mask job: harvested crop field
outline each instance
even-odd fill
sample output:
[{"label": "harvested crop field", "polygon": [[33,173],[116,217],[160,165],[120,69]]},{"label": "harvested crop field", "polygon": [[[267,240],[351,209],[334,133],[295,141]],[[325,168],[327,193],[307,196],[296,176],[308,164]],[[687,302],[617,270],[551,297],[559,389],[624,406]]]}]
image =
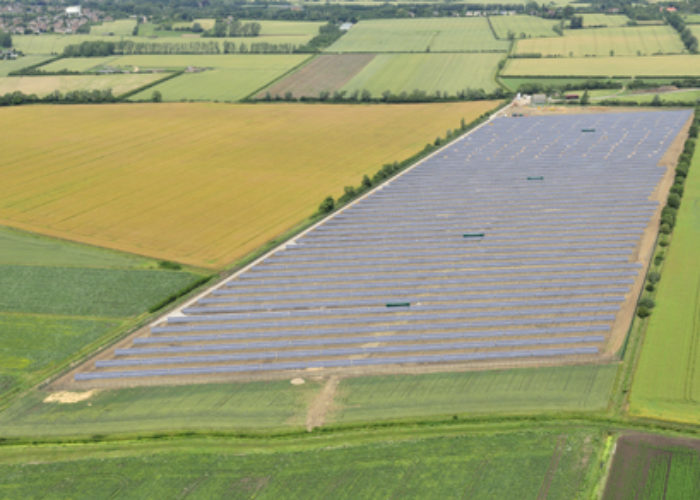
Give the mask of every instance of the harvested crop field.
[{"label": "harvested crop field", "polygon": [[602,500],[651,499],[686,499],[697,498],[697,494],[700,490],[700,440],[675,438],[646,434],[631,433],[623,435],[618,439],[612,465]]},{"label": "harvested crop field", "polygon": [[614,351],[628,329],[652,238],[645,237],[660,211],[657,187],[670,170],[658,164],[690,118],[690,111],[671,111],[498,118],[456,141],[381,188],[151,326],[150,332],[135,336],[86,365],[74,377],[81,382],[180,378],[269,376],[272,371],[287,376],[316,371],[355,373],[428,365],[485,367],[498,363],[574,362],[596,360]]},{"label": "harvested crop field", "polygon": [[41,97],[56,91],[63,93],[82,90],[87,91],[99,90],[103,91],[111,89],[114,96],[118,96],[163,78],[161,74],[116,74],[112,75],[64,75],[9,77],[0,77],[0,95],[17,91],[27,94],[35,94]]},{"label": "harvested crop field", "polygon": [[490,92],[498,88],[495,78],[498,63],[503,58],[503,54],[495,53],[475,53],[471,54],[449,53],[435,54],[378,54],[342,88],[349,93],[367,90],[375,97],[381,96],[383,92],[389,91],[394,94],[411,93],[416,90],[432,94],[438,91],[452,95],[467,89],[481,89]]},{"label": "harvested crop field", "polygon": [[598,76],[602,77],[621,76],[636,77],[649,76],[700,76],[700,55],[670,55],[668,56],[640,57],[606,57],[584,58],[551,58],[529,59],[510,59],[502,72],[502,76],[550,76],[579,77]]},{"label": "harvested crop field", "polygon": [[516,45],[516,54],[539,53],[544,57],[551,56],[574,57],[596,56],[601,57],[614,55],[619,56],[651,56],[657,54],[680,54],[685,52],[685,48],[677,32],[668,26],[647,26],[639,27],[604,28],[567,30],[564,37],[544,38],[519,40]]},{"label": "harvested crop field", "polygon": [[372,54],[326,54],[318,56],[295,72],[261,91],[256,97],[261,98],[268,94],[273,97],[278,96],[283,96],[290,91],[294,97],[318,97],[323,91],[332,93],[339,90],[347,83],[376,56]]},{"label": "harvested crop field", "polygon": [[474,18],[394,19],[361,21],[326,50],[326,52],[457,52],[508,51],[509,42],[505,40],[496,40],[486,18]]},{"label": "harvested crop field", "polygon": [[[373,174],[384,163],[401,160],[421,151],[426,143],[458,126],[462,117],[468,122],[497,105],[493,100],[484,102],[407,105],[299,105],[133,104],[102,106],[20,107],[0,109],[1,149],[0,221],[5,224],[111,248],[214,268],[223,267],[289,229],[314,212],[323,198],[342,194],[344,185],[357,185],[364,174]],[[275,138],[275,148],[269,146],[270,138]]]}]

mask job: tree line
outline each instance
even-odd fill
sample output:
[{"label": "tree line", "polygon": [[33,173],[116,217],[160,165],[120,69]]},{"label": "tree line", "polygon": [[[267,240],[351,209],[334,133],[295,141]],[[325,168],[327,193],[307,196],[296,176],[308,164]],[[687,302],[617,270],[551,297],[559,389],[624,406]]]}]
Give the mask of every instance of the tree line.
[{"label": "tree line", "polygon": [[268,91],[263,97],[256,100],[269,101],[287,101],[343,103],[354,102],[412,103],[429,102],[462,101],[495,100],[504,99],[513,95],[500,87],[489,93],[481,89],[472,89],[468,88],[451,94],[446,91],[438,91],[431,93],[422,90],[416,89],[411,92],[404,92],[396,93],[386,90],[378,97],[373,96],[369,90],[356,90],[350,93],[340,90],[332,92],[326,91],[320,92],[317,97],[304,96],[297,98],[289,91],[281,96],[277,94],[273,96]]},{"label": "tree line", "polygon": [[95,103],[116,102],[117,98],[113,94],[110,88],[105,90],[79,90],[63,93],[56,91],[41,97],[34,94],[25,94],[19,91],[0,95],[0,106],[13,106],[26,104],[45,103],[64,104]]},{"label": "tree line", "polygon": [[680,35],[682,41],[689,52],[694,53],[698,52],[698,41],[697,39],[686,25],[682,17],[676,12],[666,12],[666,20]]}]

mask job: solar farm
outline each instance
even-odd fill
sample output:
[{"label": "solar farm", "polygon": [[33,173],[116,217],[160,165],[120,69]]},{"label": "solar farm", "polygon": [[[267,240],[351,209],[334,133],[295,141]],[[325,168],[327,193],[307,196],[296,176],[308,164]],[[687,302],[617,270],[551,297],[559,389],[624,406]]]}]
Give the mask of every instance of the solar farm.
[{"label": "solar farm", "polygon": [[690,110],[494,118],[441,150],[152,325],[147,333],[138,333],[79,368],[73,377],[78,383],[187,379],[285,376],[304,372],[400,371],[406,367],[445,366],[465,368],[499,364],[590,362],[610,355],[616,333],[626,334],[645,266],[642,240],[660,208],[656,192],[668,169],[659,162],[691,116]]}]

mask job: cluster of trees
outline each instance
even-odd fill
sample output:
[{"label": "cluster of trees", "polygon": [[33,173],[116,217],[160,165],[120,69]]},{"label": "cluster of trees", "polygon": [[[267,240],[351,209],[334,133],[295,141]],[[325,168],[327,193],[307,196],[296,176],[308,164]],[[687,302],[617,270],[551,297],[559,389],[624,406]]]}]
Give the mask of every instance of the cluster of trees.
[{"label": "cluster of trees", "polygon": [[115,53],[116,45],[114,42],[100,41],[86,41],[79,44],[69,45],[64,48],[63,53],[63,57],[102,57],[111,55]]},{"label": "cluster of trees", "polygon": [[396,162],[385,164],[371,177],[364,175],[358,187],[350,186],[345,186],[343,194],[336,200],[331,196],[326,197],[320,204],[316,215],[325,215],[359,197],[374,187],[385,181],[432,152],[439,147],[481,123],[489,117],[491,113],[487,112],[468,124],[462,118],[459,129],[447,130],[445,138],[438,137],[432,144],[428,143],[420,153],[416,154],[411,157],[400,162]]},{"label": "cluster of trees", "polygon": [[[700,125],[700,109],[696,111],[694,122],[689,129],[689,136],[684,145],[683,151],[679,158],[675,173],[674,183],[670,189],[666,205],[662,210],[659,231],[659,246],[664,249],[669,243],[669,236],[675,227],[678,211],[684,191],[684,186],[695,150],[696,141]],[[664,261],[664,251],[658,251],[654,257],[653,263],[656,269],[648,273],[645,288],[646,292],[653,292],[661,277],[658,267]],[[642,318],[649,316],[654,306],[654,301],[649,295],[641,298],[637,308],[637,315]]]},{"label": "cluster of trees", "polygon": [[305,53],[317,52],[329,46],[342,36],[345,33],[339,29],[339,26],[331,22],[330,22],[325,25],[321,26],[319,30],[319,34],[314,37],[305,45],[299,47],[298,52],[307,52]]},{"label": "cluster of trees", "polygon": [[12,39],[11,34],[0,30],[0,48],[11,48],[12,46]]},{"label": "cluster of trees", "polygon": [[679,33],[682,40],[688,51],[695,54],[698,50],[698,41],[697,39],[686,25],[682,17],[677,12],[667,12],[666,17],[667,22]]},{"label": "cluster of trees", "polygon": [[557,85],[553,84],[545,84],[537,82],[528,82],[521,84],[518,88],[518,92],[525,94],[529,94],[544,93],[548,95],[575,90],[611,89],[619,89],[623,87],[623,83],[619,81],[609,79],[607,80],[587,80],[575,83],[571,82]]},{"label": "cluster of trees", "polygon": [[211,30],[205,31],[201,36],[208,37],[253,37],[258,36],[261,30],[261,25],[257,22],[251,22],[243,23],[239,20],[227,21],[221,19],[217,19],[214,26]]},{"label": "cluster of trees", "polygon": [[304,97],[296,98],[291,91],[282,96],[278,95],[272,96],[269,92],[261,99],[265,101],[301,101],[342,103],[353,102],[413,103],[422,102],[465,101],[490,100],[503,99],[511,95],[501,87],[488,94],[482,89],[471,89],[467,88],[454,94],[438,91],[432,94],[422,90],[416,89],[409,93],[403,92],[396,94],[388,90],[382,93],[380,97],[373,97],[369,90],[356,90],[351,93],[342,90],[333,92],[324,91],[320,93],[318,97]]},{"label": "cluster of trees", "polygon": [[63,57],[87,57],[106,56],[116,54],[122,54],[126,55],[135,54],[220,54],[222,51],[218,41],[163,42],[135,42],[126,40],[116,42],[96,41],[86,41],[79,44],[65,46],[63,53]]},{"label": "cluster of trees", "polygon": [[[670,85],[680,88],[693,88],[700,87],[700,78],[693,77],[687,78],[675,79],[670,82]],[[642,79],[633,79],[628,85],[628,89],[634,89],[655,88],[659,86],[659,82],[649,82]]]},{"label": "cluster of trees", "polygon": [[243,43],[237,44],[226,39],[223,43],[223,53],[227,54],[240,53],[244,53],[271,54],[269,53],[284,54],[293,53],[298,49],[295,45],[288,43],[276,44],[265,42],[254,42],[249,45]]},{"label": "cluster of trees", "polygon": [[26,104],[41,103],[75,104],[80,103],[93,103],[116,102],[117,98],[112,93],[111,89],[105,90],[79,90],[63,93],[56,91],[43,97],[39,97],[34,94],[25,94],[18,91],[0,96],[0,106],[12,106]]}]

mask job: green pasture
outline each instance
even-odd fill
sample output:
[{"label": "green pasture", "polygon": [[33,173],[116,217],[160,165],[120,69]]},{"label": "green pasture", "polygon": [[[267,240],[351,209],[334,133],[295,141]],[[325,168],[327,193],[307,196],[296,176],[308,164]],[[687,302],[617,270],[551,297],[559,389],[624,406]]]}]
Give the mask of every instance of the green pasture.
[{"label": "green pasture", "polygon": [[15,35],[12,37],[13,45],[16,49],[26,54],[61,54],[66,46],[75,44],[79,44],[86,41],[118,41],[126,37],[109,37],[93,35],[75,34],[71,35],[51,34],[43,34],[41,35]]},{"label": "green pasture", "polygon": [[0,77],[5,77],[11,72],[19,70],[40,63],[49,59],[47,56],[35,56],[26,56],[13,60],[0,60]]},{"label": "green pasture", "polygon": [[307,59],[309,55],[227,55],[225,56],[175,56],[128,56],[120,59],[114,64],[125,65],[138,65],[152,67],[160,63],[165,67],[181,66],[184,60],[194,65],[213,68],[200,72],[186,73],[132,96],[131,100],[149,100],[155,90],[161,92],[163,99],[168,101],[191,100],[207,100],[234,101],[242,99],[271,81],[279,77]]},{"label": "green pasture", "polygon": [[539,17],[527,15],[512,15],[510,16],[492,16],[488,18],[489,21],[499,39],[506,39],[513,38],[517,39],[522,38],[538,37],[559,36],[553,29],[558,23],[556,20],[546,20]]},{"label": "green pasture", "polygon": [[[186,35],[192,36],[192,34],[187,32],[162,29],[159,25],[149,22],[148,22],[138,24],[138,29],[137,36],[141,37],[156,38],[166,37],[175,38],[182,37]],[[189,26],[192,23],[181,23]]]},{"label": "green pasture", "polygon": [[0,315],[0,397],[18,386],[24,386],[45,377],[78,353],[87,354],[101,338],[115,333],[153,306],[172,294],[192,284],[201,275],[190,272],[160,270],[156,261],[29,234],[0,227]]},{"label": "green pasture", "polygon": [[509,45],[508,41],[495,39],[486,18],[437,18],[368,20],[359,22],[325,51],[331,52],[461,52],[506,51]]},{"label": "green pasture", "polygon": [[696,14],[685,14],[682,16],[684,20],[687,24],[700,24],[700,13]]},{"label": "green pasture", "polygon": [[700,243],[700,153],[696,152],[684,189],[684,193],[671,243],[665,259],[655,300],[656,306],[648,321],[639,363],[634,376],[630,399],[630,413],[633,415],[700,423],[700,267],[698,263],[698,250]]},{"label": "green pasture", "polygon": [[409,434],[391,436],[383,441],[366,437],[344,443],[322,435],[313,439],[239,441],[223,439],[183,439],[174,441],[28,447],[6,447],[0,450],[0,497],[15,498],[97,498],[175,498],[185,495],[189,498],[332,498],[345,499],[368,498],[452,498],[456,496],[473,499],[514,498],[535,498],[543,494],[550,499],[570,499],[584,496],[590,488],[589,470],[598,465],[597,452],[603,437],[596,430],[570,429],[451,434],[428,438]]},{"label": "green pasture", "polygon": [[584,13],[579,15],[583,16],[583,24],[584,28],[595,27],[617,27],[624,26],[631,20],[625,15],[606,14],[594,13]]},{"label": "green pasture", "polygon": [[[650,104],[654,99],[657,94],[662,102],[683,102],[694,106],[700,98],[700,90],[683,90],[655,93],[634,94],[629,92],[615,94],[615,88],[607,91],[589,91],[592,100],[608,98],[616,99],[623,101],[635,102],[639,104]],[[591,92],[599,92],[597,96]]]},{"label": "green pasture", "polygon": [[396,375],[343,379],[339,385],[332,420],[338,422],[367,421],[435,416],[495,413],[533,413],[553,411],[591,411],[604,409],[607,405],[613,381],[617,371],[617,364],[513,369],[500,371],[485,371],[415,375]]},{"label": "green pasture", "polygon": [[[544,57],[551,56],[566,57],[613,56],[650,56],[660,54],[680,54],[685,52],[685,48],[677,32],[669,26],[637,26],[631,27],[596,28],[586,29],[566,30],[564,37],[556,37],[519,40],[516,45],[515,53],[522,54],[538,53]],[[583,65],[588,65],[587,60]]]},{"label": "green pasture", "polygon": [[[252,21],[241,21],[244,22],[256,22],[261,25],[260,36],[302,36],[309,39],[315,36],[319,33],[319,28],[325,23],[321,22],[296,21],[256,20]],[[255,37],[250,39],[254,41]]]},{"label": "green pasture", "polygon": [[91,70],[107,65],[118,58],[118,56],[110,56],[106,57],[91,57],[63,58],[55,60],[48,64],[41,66],[41,71],[52,72],[58,72],[64,70],[78,72],[88,72]]},{"label": "green pasture", "polygon": [[689,25],[688,27],[692,33],[696,38],[699,37],[700,37],[700,25]]},{"label": "green pasture", "polygon": [[380,96],[383,92],[388,90],[396,94],[404,92],[410,93],[417,89],[433,94],[437,91],[446,92],[452,95],[467,88],[491,91],[498,87],[495,78],[498,62],[503,58],[503,54],[495,53],[465,54],[451,53],[432,54],[378,54],[356,75],[342,88],[348,92],[367,90],[374,96]]},{"label": "green pasture", "polygon": [[99,25],[92,26],[90,30],[90,35],[109,36],[129,36],[133,34],[133,31],[137,24],[136,19],[122,19],[109,22],[104,22]]},{"label": "green pasture", "polygon": [[700,55],[674,55],[670,56],[638,57],[623,57],[561,58],[521,59],[510,59],[501,73],[504,76],[532,77],[545,76],[577,77],[609,77],[613,76],[644,77],[700,76]]},{"label": "green pasture", "polygon": [[80,90],[90,91],[95,90],[112,90],[113,95],[118,96],[139,88],[162,78],[162,74],[110,74],[108,75],[60,75],[38,76],[6,77],[0,77],[0,95],[17,91],[27,94],[35,94],[41,97],[56,91],[63,93]]}]

